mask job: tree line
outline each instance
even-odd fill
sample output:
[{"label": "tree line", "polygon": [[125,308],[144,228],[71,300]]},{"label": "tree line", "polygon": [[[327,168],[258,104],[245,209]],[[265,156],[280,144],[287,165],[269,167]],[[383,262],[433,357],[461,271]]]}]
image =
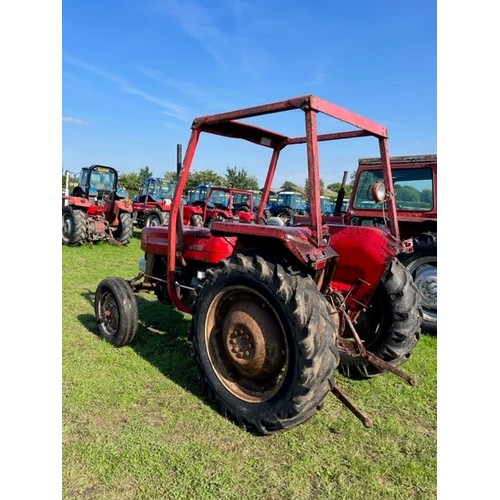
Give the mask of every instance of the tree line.
[{"label": "tree line", "polygon": [[[190,172],[186,186],[187,191],[195,189],[198,184],[205,184],[257,191],[261,190],[263,186],[259,186],[257,178],[249,173],[245,168],[232,167],[228,166],[223,176],[210,169],[195,171]],[[140,192],[144,180],[149,177],[153,177],[153,173],[147,165],[136,172],[119,174],[118,182],[119,186],[125,188],[131,197]],[[286,180],[277,188],[280,190],[288,190],[302,193],[307,197],[309,182],[306,177],[304,186],[300,186],[290,181]],[[325,190],[324,180],[320,179],[320,185],[321,195],[325,195],[327,189],[334,194],[331,195],[335,197],[341,187],[341,182],[332,183],[327,185]],[[162,177],[168,181],[175,181],[177,178],[177,171],[167,171]],[[344,186],[347,198],[352,190],[353,173],[351,176],[351,183]],[[75,186],[78,181],[78,178],[70,180],[70,187]],[[66,177],[63,173],[62,180],[62,187],[65,188],[66,181]]]}]

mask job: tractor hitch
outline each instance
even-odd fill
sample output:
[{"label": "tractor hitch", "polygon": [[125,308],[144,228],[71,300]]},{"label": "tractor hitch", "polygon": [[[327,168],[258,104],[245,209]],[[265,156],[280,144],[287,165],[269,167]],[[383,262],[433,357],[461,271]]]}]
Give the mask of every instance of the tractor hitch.
[{"label": "tractor hitch", "polygon": [[[408,374],[399,368],[392,365],[366,349],[351,319],[345,309],[344,303],[340,303],[339,308],[342,313],[343,319],[349,328],[353,336],[355,345],[358,350],[358,353],[372,364],[378,368],[392,373],[405,380],[410,386],[417,386],[416,380]],[[350,400],[345,393],[340,390],[337,386],[333,386],[331,390],[332,394],[336,396],[363,424],[367,428],[373,428],[373,423],[372,419],[359,410]],[[344,347],[346,343],[352,344],[352,342],[342,338]]]},{"label": "tractor hitch", "polygon": [[365,358],[376,367],[390,372],[407,381],[409,385],[416,386],[417,384],[416,380],[398,367],[393,366],[366,349],[357,332],[349,316],[345,312],[344,318],[352,333],[357,347],[361,356]]}]

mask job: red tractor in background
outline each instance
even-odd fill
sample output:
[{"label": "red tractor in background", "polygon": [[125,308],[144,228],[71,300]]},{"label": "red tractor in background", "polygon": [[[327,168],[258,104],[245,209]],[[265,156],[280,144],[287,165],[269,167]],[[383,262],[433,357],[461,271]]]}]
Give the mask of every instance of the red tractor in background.
[{"label": "red tractor in background", "polygon": [[207,186],[206,196],[203,200],[195,195],[192,203],[184,205],[183,212],[183,220],[184,224],[199,227],[209,224],[217,220],[222,220],[238,222],[251,222],[255,220],[253,200],[253,192],[249,190],[237,189],[223,187]]},{"label": "red tractor in background", "polygon": [[176,185],[175,181],[168,181],[164,178],[152,177],[148,177],[143,182],[141,192],[133,198],[133,224],[140,228],[156,225],[169,224],[169,217],[170,205]]},{"label": "red tractor in background", "polygon": [[62,197],[62,244],[70,246],[79,246],[86,242],[95,242],[101,240],[107,240],[114,244],[127,245],[133,236],[132,203],[129,199],[126,191],[118,188],[118,173],[113,167],[98,165],[94,165],[81,169],[78,185],[72,189],[71,194],[67,192]]},{"label": "red tractor in background", "polygon": [[[411,155],[390,157],[391,169],[399,228],[402,239],[411,239],[414,252],[408,253],[401,253],[398,257],[411,273],[420,295],[423,309],[423,317],[422,328],[425,333],[437,334],[437,154]],[[370,186],[383,180],[383,172],[381,158],[359,158],[352,192],[346,212],[343,216],[343,222],[350,225],[369,227],[387,227],[389,215],[386,201],[378,202],[372,196]]]},{"label": "red tractor in background", "polygon": [[[384,126],[316,96],[308,95],[286,100],[198,118],[193,121],[191,135],[171,206],[171,225],[145,228],[141,235],[141,248],[145,253],[139,264],[139,273],[135,278],[108,277],[101,281],[96,290],[94,306],[98,330],[102,337],[117,347],[132,343],[138,327],[138,308],[135,293],[152,292],[162,302],[192,316],[191,329],[194,354],[202,384],[222,414],[252,433],[262,435],[290,429],[308,420],[322,407],[327,394],[333,392],[368,428],[373,425],[371,419],[358,410],[336,384],[336,372],[353,379],[369,379],[390,371],[413,385],[415,381],[399,367],[411,354],[419,339],[422,314],[419,295],[410,274],[397,258],[400,253],[411,250],[401,242],[394,198],[385,194],[393,192],[387,130]],[[262,198],[268,200],[282,149],[305,144],[310,207],[309,221],[274,227],[263,220],[265,204],[261,202],[254,225],[215,220],[207,228],[183,225],[183,195],[200,137],[204,133],[247,141],[271,152]],[[382,228],[323,223],[320,204],[320,180],[319,147],[322,143],[337,144],[352,138],[375,138],[382,159],[383,181],[373,184],[371,191],[378,201],[386,200],[390,226]],[[247,120],[282,112],[303,114],[306,134],[297,136],[269,130]],[[318,134],[318,114],[334,121],[333,131]],[[338,131],[339,121],[348,125],[348,130]]]}]

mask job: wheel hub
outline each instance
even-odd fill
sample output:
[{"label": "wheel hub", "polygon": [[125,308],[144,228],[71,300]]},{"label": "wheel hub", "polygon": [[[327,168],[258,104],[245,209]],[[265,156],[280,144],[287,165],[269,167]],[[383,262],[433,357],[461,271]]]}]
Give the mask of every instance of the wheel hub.
[{"label": "wheel hub", "polygon": [[424,265],[419,267],[416,273],[414,281],[417,288],[421,296],[422,306],[428,309],[437,309],[437,268],[430,265]]},{"label": "wheel hub", "polygon": [[249,300],[236,302],[229,310],[223,324],[223,335],[225,352],[232,366],[241,374],[247,378],[261,380],[276,375],[285,363],[285,348],[281,328],[277,321],[269,311],[262,306]]},{"label": "wheel hub", "polygon": [[65,236],[69,236],[71,235],[72,227],[72,223],[69,217],[64,217],[63,222],[63,233]]},{"label": "wheel hub", "polygon": [[103,299],[101,304],[102,310],[102,315],[101,317],[103,321],[111,331],[116,331],[118,327],[119,321],[119,316],[117,310],[116,303],[111,295],[106,295]]}]

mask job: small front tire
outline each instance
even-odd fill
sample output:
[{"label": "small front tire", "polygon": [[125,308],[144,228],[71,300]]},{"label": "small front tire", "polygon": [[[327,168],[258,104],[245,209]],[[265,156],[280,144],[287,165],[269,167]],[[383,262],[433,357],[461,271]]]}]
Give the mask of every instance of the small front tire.
[{"label": "small front tire", "polygon": [[155,207],[147,216],[145,222],[145,227],[164,225],[167,225],[169,221],[169,212],[163,212]]},{"label": "small front tire", "polygon": [[109,277],[99,283],[95,294],[94,309],[100,335],[106,340],[117,347],[119,347],[129,344],[135,336],[138,326],[138,310],[136,300],[129,283],[123,279],[118,277]]}]

